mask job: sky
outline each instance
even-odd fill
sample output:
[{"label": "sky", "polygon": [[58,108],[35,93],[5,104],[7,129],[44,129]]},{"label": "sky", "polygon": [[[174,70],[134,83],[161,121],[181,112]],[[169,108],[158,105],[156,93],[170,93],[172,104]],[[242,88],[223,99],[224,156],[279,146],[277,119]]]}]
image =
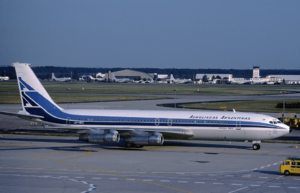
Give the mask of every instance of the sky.
[{"label": "sky", "polygon": [[254,66],[258,66],[262,69],[300,69],[300,0],[294,0],[283,1],[273,0],[131,0],[0,0],[0,65],[9,65],[13,62],[24,62],[46,66],[91,67],[154,68],[191,68],[250,69]]}]

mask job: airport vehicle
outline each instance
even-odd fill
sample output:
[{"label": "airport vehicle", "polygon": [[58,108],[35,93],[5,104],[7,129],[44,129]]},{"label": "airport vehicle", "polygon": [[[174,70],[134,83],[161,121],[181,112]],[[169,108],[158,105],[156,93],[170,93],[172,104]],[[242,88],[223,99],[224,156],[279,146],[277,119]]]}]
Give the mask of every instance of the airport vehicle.
[{"label": "airport vehicle", "polygon": [[163,145],[164,138],[173,139],[208,139],[212,140],[216,139],[227,140],[252,140],[254,150],[260,149],[260,141],[264,139],[271,139],[279,137],[289,133],[290,128],[275,118],[260,114],[250,113],[215,111],[208,112],[196,111],[174,111],[120,110],[63,109],[56,104],[51,98],[30,67],[30,64],[24,63],[12,63],[16,71],[19,88],[22,104],[22,110],[16,113],[0,111],[1,114],[16,116],[30,121],[39,122],[49,129],[57,129],[74,130],[80,134],[79,140],[95,143],[101,143],[105,142],[118,143],[121,136],[128,147],[141,147],[145,145]]},{"label": "airport vehicle", "polygon": [[9,80],[9,77],[7,76],[0,76],[0,81],[4,81]]},{"label": "airport vehicle", "polygon": [[284,160],[280,166],[280,168],[279,172],[285,174],[283,175],[296,174],[300,174],[300,157],[289,157],[285,160]]},{"label": "airport vehicle", "polygon": [[54,73],[52,73],[52,79],[50,79],[54,81],[65,82],[70,82],[71,80],[71,78],[70,77],[58,78],[55,77]]}]

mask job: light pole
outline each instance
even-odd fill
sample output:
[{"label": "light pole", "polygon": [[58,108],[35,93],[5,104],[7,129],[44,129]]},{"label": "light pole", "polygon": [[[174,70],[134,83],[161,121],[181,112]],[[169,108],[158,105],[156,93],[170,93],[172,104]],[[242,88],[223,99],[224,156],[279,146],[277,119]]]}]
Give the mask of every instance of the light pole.
[{"label": "light pole", "polygon": [[285,118],[285,95],[286,91],[283,91],[283,112],[282,117],[283,123],[286,121],[284,120]]},{"label": "light pole", "polygon": [[71,90],[71,88],[68,88],[66,89],[68,93],[68,110],[69,108],[69,90]]},{"label": "light pole", "polygon": [[175,101],[175,109],[176,107],[176,93],[178,89],[174,89],[175,93],[175,99],[174,97]]}]

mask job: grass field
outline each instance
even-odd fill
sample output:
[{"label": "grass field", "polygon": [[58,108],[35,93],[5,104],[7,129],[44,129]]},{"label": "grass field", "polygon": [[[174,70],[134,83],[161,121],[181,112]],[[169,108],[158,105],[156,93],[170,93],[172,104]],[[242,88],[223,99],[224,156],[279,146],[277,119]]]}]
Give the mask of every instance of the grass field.
[{"label": "grass field", "polygon": [[[280,85],[205,85],[183,84],[129,84],[107,83],[91,83],[73,82],[69,83],[59,82],[42,82],[46,90],[51,93],[67,93],[66,88],[71,88],[70,93],[90,93],[113,94],[174,94],[174,89],[178,90],[175,94],[195,95],[260,95],[279,94],[279,89],[284,87]],[[18,87],[16,82],[0,82],[0,92],[18,92]],[[285,85],[284,88],[287,89],[299,89],[299,87],[292,85]]]},{"label": "grass field", "polygon": [[[276,104],[280,102],[282,103],[284,101],[280,100],[257,100],[255,101],[244,101],[224,102],[219,102],[203,104],[204,103],[183,104],[177,105],[180,107],[196,109],[200,109],[219,110],[225,110],[232,111],[234,108],[236,111],[255,112],[275,112],[282,113],[284,109],[280,108],[275,108]],[[286,113],[300,113],[300,109],[298,108],[290,108],[285,110]],[[296,102],[300,100],[286,100],[286,103]]]},{"label": "grass field", "polygon": [[[130,96],[102,95],[70,95],[68,100],[68,95],[50,94],[51,98],[57,103],[67,103],[69,99],[70,103],[85,102],[92,102],[109,101],[130,100],[144,100],[163,99],[167,99],[167,97],[157,97],[137,96]],[[8,94],[0,93],[0,104],[21,104],[20,95],[15,93]]]}]

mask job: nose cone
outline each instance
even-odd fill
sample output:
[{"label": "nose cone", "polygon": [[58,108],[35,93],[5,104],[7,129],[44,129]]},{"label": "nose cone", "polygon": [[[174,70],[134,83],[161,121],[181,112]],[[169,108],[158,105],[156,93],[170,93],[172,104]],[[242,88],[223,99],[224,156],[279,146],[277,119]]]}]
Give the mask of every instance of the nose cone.
[{"label": "nose cone", "polygon": [[284,134],[285,132],[284,136],[285,135],[287,134],[292,132],[292,129],[288,126],[284,124],[281,124],[281,128],[285,129],[284,130]]}]

